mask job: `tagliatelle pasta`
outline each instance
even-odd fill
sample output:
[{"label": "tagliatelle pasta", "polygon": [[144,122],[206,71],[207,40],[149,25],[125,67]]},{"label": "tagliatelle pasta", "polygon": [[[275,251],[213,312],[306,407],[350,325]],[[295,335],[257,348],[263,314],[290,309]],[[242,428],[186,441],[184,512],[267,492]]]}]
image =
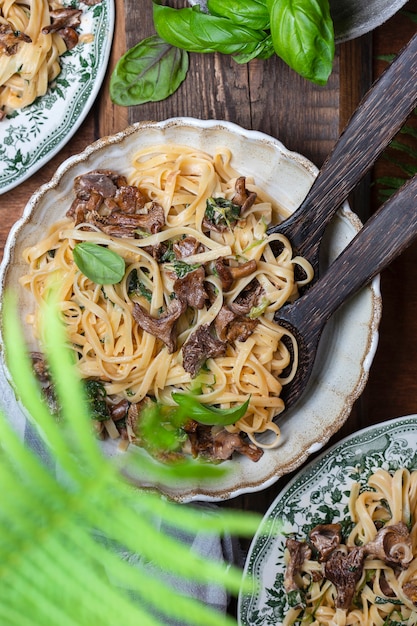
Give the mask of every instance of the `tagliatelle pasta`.
[{"label": "tagliatelle pasta", "polygon": [[[213,155],[181,145],[170,144],[140,150],[134,158],[133,171],[128,179],[129,189],[138,190],[146,201],[136,216],[112,210],[87,222],[65,217],[54,225],[45,238],[24,252],[28,270],[20,283],[32,292],[37,305],[28,318],[41,345],[39,309],[52,280],[59,290],[59,301],[71,343],[78,357],[78,366],[82,378],[102,380],[110,404],[117,405],[123,398],[136,405],[149,397],[167,406],[176,406],[171,392],[192,391],[202,404],[228,408],[249,400],[248,411],[235,424],[225,426],[229,433],[244,433],[256,446],[269,447],[278,445],[280,432],[273,419],[285,407],[280,396],[283,384],[290,380],[297,365],[297,347],[293,337],[294,358],[291,371],[287,372],[291,360],[289,351],[281,339],[289,333],[273,321],[274,313],[285,303],[297,298],[300,285],[312,280],[312,268],[304,259],[294,258],[288,240],[280,235],[267,235],[267,225],[282,221],[283,213],[250,177],[243,178],[232,168],[230,151],[222,148]],[[84,275],[74,262],[73,250],[81,242],[94,243],[112,250],[125,259],[125,274],[118,284],[98,285]],[[184,297],[178,288],[185,288],[186,274],[192,276],[189,289],[194,289],[200,272],[204,297],[201,304],[184,306],[175,324],[175,339],[161,340],[162,334],[149,332],[138,324],[139,314],[149,325],[165,318]],[[208,356],[202,365],[185,366],[185,350],[202,330],[210,333],[223,350],[220,355]],[[123,229],[129,220],[148,219],[153,210],[163,216],[163,227],[136,228],[128,237]],[[237,338],[224,339],[218,322],[225,313],[238,330]],[[244,180],[244,193],[252,200],[239,206],[234,203]],[[305,275],[301,283],[295,280],[294,268],[300,265]],[[115,231],[108,223],[116,214],[121,217]],[[224,270],[232,278],[226,287],[221,274]],[[264,442],[259,442],[258,433],[271,432]],[[241,310],[250,295],[252,302],[243,315]],[[228,217],[227,211],[237,209],[241,212]],[[208,206],[214,207],[215,219],[209,212]],[[125,193],[127,188],[123,187],[115,195]],[[194,246],[185,252],[185,244]]]},{"label": "tagliatelle pasta", "polygon": [[[61,72],[60,56],[76,43],[77,38],[72,27],[78,25],[80,11],[72,8],[66,9],[56,2],[45,0],[0,0],[0,111],[3,115],[31,104],[37,97],[45,95],[49,84]],[[52,24],[56,18],[56,25]]]},{"label": "tagliatelle pasta", "polygon": [[[302,597],[300,601],[296,599],[282,622],[284,626],[296,624],[309,624],[313,626],[383,626],[402,624],[417,625],[417,472],[402,468],[391,473],[381,468],[368,478],[367,484],[360,488],[358,483],[353,484],[349,500],[349,516],[343,520],[342,539],[325,557],[321,550],[338,531],[334,524],[318,526],[303,544],[305,550],[315,531],[322,539],[315,544],[319,551],[319,555],[306,551],[306,557],[295,575]],[[287,591],[290,584],[290,563],[301,544],[291,546],[287,542]],[[298,594],[294,586],[289,593]]]}]

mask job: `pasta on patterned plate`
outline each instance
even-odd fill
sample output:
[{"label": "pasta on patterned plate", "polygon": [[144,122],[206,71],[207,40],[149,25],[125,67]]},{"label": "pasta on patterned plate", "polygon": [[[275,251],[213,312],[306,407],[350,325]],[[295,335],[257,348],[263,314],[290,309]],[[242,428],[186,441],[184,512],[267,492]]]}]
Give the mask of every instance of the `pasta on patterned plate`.
[{"label": "pasta on patterned plate", "polygon": [[358,483],[354,483],[351,490],[349,502],[350,515],[342,523],[320,524],[311,530],[307,539],[300,541],[289,536],[286,546],[286,556],[287,566],[284,583],[292,607],[283,621],[283,626],[295,624],[309,624],[313,626],[376,626],[417,625],[417,472],[400,468],[392,474],[379,468],[368,480],[366,485],[360,489]]},{"label": "pasta on patterned plate", "polygon": [[[297,298],[299,287],[312,279],[312,267],[302,258],[293,258],[289,242],[280,235],[267,235],[267,226],[284,218],[268,196],[248,177],[241,176],[232,168],[230,150],[220,148],[214,156],[182,145],[163,145],[138,151],[129,180],[119,173],[99,170],[80,175],[74,182],[75,197],[65,217],[51,229],[47,237],[24,252],[29,270],[20,282],[32,292],[38,307],[28,318],[40,343],[40,307],[53,276],[59,289],[59,299],[70,341],[78,357],[78,367],[94,402],[100,398],[103,410],[96,428],[137,444],[147,446],[140,434],[140,417],[143,406],[157,406],[169,422],[171,411],[179,406],[188,419],[181,426],[185,441],[182,450],[214,459],[227,459],[235,450],[257,461],[265,448],[278,445],[280,432],[273,419],[283,408],[281,389],[297,365],[281,338],[288,332],[274,323],[273,315],[283,304]],[[35,354],[36,367],[42,378],[47,378],[42,356]],[[302,281],[295,281],[294,266],[301,266]],[[110,278],[107,273],[120,267],[120,276]],[[98,265],[107,275],[98,280]],[[261,443],[257,434],[268,432]],[[170,458],[179,451],[165,451]]]},{"label": "pasta on patterned plate", "polygon": [[[64,7],[56,2],[45,0],[0,0],[0,119],[14,110],[30,105],[37,97],[45,94],[50,83],[61,72],[60,56],[79,42],[76,30],[80,23],[81,10],[73,7]],[[90,5],[100,0],[89,0]]]}]

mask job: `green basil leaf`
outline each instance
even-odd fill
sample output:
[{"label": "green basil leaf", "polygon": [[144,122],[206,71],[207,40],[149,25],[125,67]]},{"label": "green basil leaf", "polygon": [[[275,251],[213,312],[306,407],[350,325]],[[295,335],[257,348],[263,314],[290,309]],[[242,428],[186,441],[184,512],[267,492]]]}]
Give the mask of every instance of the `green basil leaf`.
[{"label": "green basil leaf", "polygon": [[185,78],[188,70],[188,56],[187,52],[171,45],[156,35],[143,40],[126,52],[119,60],[111,76],[110,85],[110,95],[113,102],[123,106],[129,106],[164,100],[177,90]]},{"label": "green basil leaf", "polygon": [[224,426],[232,424],[245,415],[248,407],[250,398],[248,398],[246,402],[239,406],[228,409],[222,409],[215,407],[201,404],[193,395],[173,392],[172,395],[173,400],[178,404],[180,408],[179,412],[182,418],[193,419],[201,424],[210,425],[219,425]]},{"label": "green basil leaf", "polygon": [[329,0],[266,0],[270,14],[270,28],[275,52],[293,69],[302,76],[311,81],[321,85],[326,83],[332,70],[335,46],[333,22],[330,13]]},{"label": "green basil leaf", "polygon": [[228,0],[226,3],[225,0],[207,0],[207,7],[210,13],[217,16],[227,18],[237,24],[242,24],[255,30],[264,30],[269,28],[269,12],[266,4],[266,0]]},{"label": "green basil leaf", "polygon": [[106,285],[107,284],[115,284],[121,281],[125,272],[125,261],[121,256],[104,246],[88,242],[83,242],[78,244],[74,247],[73,254],[74,261],[81,272],[96,284]]},{"label": "green basil leaf", "polygon": [[228,19],[207,14],[201,11],[199,5],[181,9],[175,9],[160,5],[158,0],[153,0],[153,14],[154,24],[159,36],[172,45],[190,52],[206,53],[217,52],[228,54],[251,53],[266,36],[264,32],[251,29],[239,24],[235,24]]},{"label": "green basil leaf", "polygon": [[275,53],[274,49],[271,35],[270,34],[265,37],[263,41],[258,43],[253,49],[250,53],[244,53],[233,55],[233,59],[240,64],[244,64],[250,61],[255,58],[266,59],[270,58]]}]

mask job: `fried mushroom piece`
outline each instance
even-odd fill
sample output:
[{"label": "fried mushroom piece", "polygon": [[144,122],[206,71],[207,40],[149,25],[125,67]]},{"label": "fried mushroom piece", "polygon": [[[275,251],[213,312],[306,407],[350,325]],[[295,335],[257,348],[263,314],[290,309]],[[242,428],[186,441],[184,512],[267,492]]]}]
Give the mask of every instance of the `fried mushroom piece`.
[{"label": "fried mushroom piece", "polygon": [[202,366],[208,358],[223,356],[226,351],[226,343],[213,336],[210,325],[206,324],[198,327],[190,336],[182,348],[183,358],[183,368],[195,378]]},{"label": "fried mushroom piece", "polygon": [[234,301],[229,303],[229,308],[235,313],[239,315],[245,315],[249,313],[252,308],[258,305],[261,297],[264,292],[263,288],[255,278],[247,286],[236,298]]},{"label": "fried mushroom piece", "polygon": [[111,171],[112,170],[94,170],[75,178],[74,185],[74,191],[76,197],[66,215],[75,220],[76,225],[85,224],[87,229],[89,224],[112,236],[123,237],[136,237],[139,230],[152,234],[159,232],[165,224],[165,216],[163,208],[156,202],[148,203],[148,199],[137,187],[129,185],[125,177]]},{"label": "fried mushroom piece", "polygon": [[201,424],[193,420],[189,420],[183,428],[188,435],[191,446],[191,452],[194,457],[203,457],[215,461],[223,461],[230,458],[235,451],[246,456],[255,462],[259,460],[263,454],[263,450],[251,443],[246,442],[238,433],[230,433],[223,428],[215,427]]},{"label": "fried mushroom piece", "polygon": [[232,311],[227,305],[223,305],[221,308],[214,321],[215,328],[218,338],[223,341],[228,342],[238,341],[243,342],[253,333],[258,323],[258,319],[251,319],[247,317],[239,315]]},{"label": "fried mushroom piece", "polygon": [[41,29],[43,34],[57,33],[62,37],[68,50],[70,50],[76,46],[78,42],[78,35],[75,29],[80,25],[82,12],[81,10],[64,7],[61,7],[50,12],[51,18],[51,23]]},{"label": "fried mushroom piece", "polygon": [[354,548],[346,554],[339,550],[335,550],[329,557],[325,564],[325,576],[335,585],[337,592],[337,596],[335,602],[336,608],[348,610],[351,605],[357,583],[361,577],[366,556],[366,552],[363,546]]},{"label": "fried mushroom piece", "polygon": [[12,56],[17,53],[19,42],[31,43],[32,39],[27,35],[21,31],[17,31],[12,28],[10,24],[0,23],[0,53],[4,53],[8,56]]},{"label": "fried mushroom piece", "polygon": [[417,606],[417,580],[409,580],[411,581],[407,581],[403,586],[402,589],[404,593],[409,599],[413,604]]},{"label": "fried mushroom piece", "polygon": [[165,218],[163,208],[157,203],[152,203],[146,214],[135,214],[122,211],[114,211],[106,216],[101,216],[97,211],[92,211],[89,215],[88,222],[96,226],[109,235],[119,237],[134,237],[137,230],[142,230],[147,231],[153,234],[159,231],[165,223]]},{"label": "fried mushroom piece", "polygon": [[173,250],[176,258],[181,259],[198,254],[204,251],[204,246],[195,238],[191,236],[187,236],[177,241],[173,245]]},{"label": "fried mushroom piece", "polygon": [[199,309],[203,308],[208,297],[204,284],[205,278],[206,276],[204,267],[202,266],[188,273],[182,278],[178,278],[174,283],[173,290],[179,300],[183,302],[188,306]]},{"label": "fried mushroom piece", "polygon": [[297,581],[297,577],[300,572],[301,567],[305,560],[310,559],[312,553],[310,547],[306,542],[302,542],[290,537],[286,541],[286,545],[289,555],[289,560],[285,571],[284,580],[284,588],[287,593],[300,588],[300,586]]},{"label": "fried mushroom piece", "polygon": [[132,313],[135,320],[140,327],[147,332],[164,342],[170,354],[176,351],[176,322],[187,307],[180,299],[173,299],[165,313],[158,318],[152,317],[143,306],[136,302],[134,303]]},{"label": "fried mushroom piece", "polygon": [[382,560],[389,565],[394,566],[399,566],[403,568],[407,567],[413,558],[411,537],[408,528],[404,522],[400,522],[394,525],[389,525],[385,526],[378,531],[373,541],[367,543],[365,547],[366,553]]},{"label": "fried mushroom piece", "polygon": [[235,188],[236,192],[232,199],[233,203],[241,207],[241,215],[243,215],[245,211],[252,207],[258,195],[254,192],[249,192],[246,188],[246,177],[243,176],[236,179]]},{"label": "fried mushroom piece", "polygon": [[330,524],[320,524],[311,530],[309,534],[310,541],[319,554],[319,562],[326,561],[330,554],[341,544],[341,525],[338,523]]},{"label": "fried mushroom piece", "polygon": [[249,276],[255,272],[257,268],[257,262],[253,259],[237,266],[229,266],[225,261],[224,257],[219,257],[214,264],[215,270],[220,279],[224,291],[229,291],[232,286],[234,281],[240,278]]}]

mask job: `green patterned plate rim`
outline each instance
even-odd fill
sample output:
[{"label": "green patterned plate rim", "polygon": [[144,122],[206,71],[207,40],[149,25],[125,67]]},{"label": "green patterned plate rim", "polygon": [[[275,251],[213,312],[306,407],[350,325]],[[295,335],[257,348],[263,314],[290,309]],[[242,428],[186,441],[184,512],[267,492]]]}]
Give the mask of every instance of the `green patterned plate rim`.
[{"label": "green patterned plate rim", "polygon": [[[249,549],[244,569],[244,578],[251,583],[251,592],[239,595],[238,608],[238,618],[240,626],[281,626],[289,608],[283,586],[285,568],[284,561],[284,551],[286,535],[293,532],[302,534],[303,526],[312,526],[327,521],[338,521],[347,514],[349,492],[353,482],[365,483],[371,474],[379,468],[394,472],[397,468],[417,469],[417,414],[393,419],[364,429],[346,437],[307,465],[284,487],[270,507],[263,519]],[[281,532],[276,532],[280,521],[283,525]]]},{"label": "green patterned plate rim", "polygon": [[85,118],[92,106],[104,79],[110,53],[114,28],[114,0],[104,0],[93,6],[89,6],[77,0],[70,5],[79,7],[83,12],[79,29],[80,40],[84,34],[88,40],[80,43],[61,57],[61,72],[53,82],[45,95],[39,98],[31,105],[0,121],[0,195],[10,190],[31,176],[56,155],[75,133]]}]

